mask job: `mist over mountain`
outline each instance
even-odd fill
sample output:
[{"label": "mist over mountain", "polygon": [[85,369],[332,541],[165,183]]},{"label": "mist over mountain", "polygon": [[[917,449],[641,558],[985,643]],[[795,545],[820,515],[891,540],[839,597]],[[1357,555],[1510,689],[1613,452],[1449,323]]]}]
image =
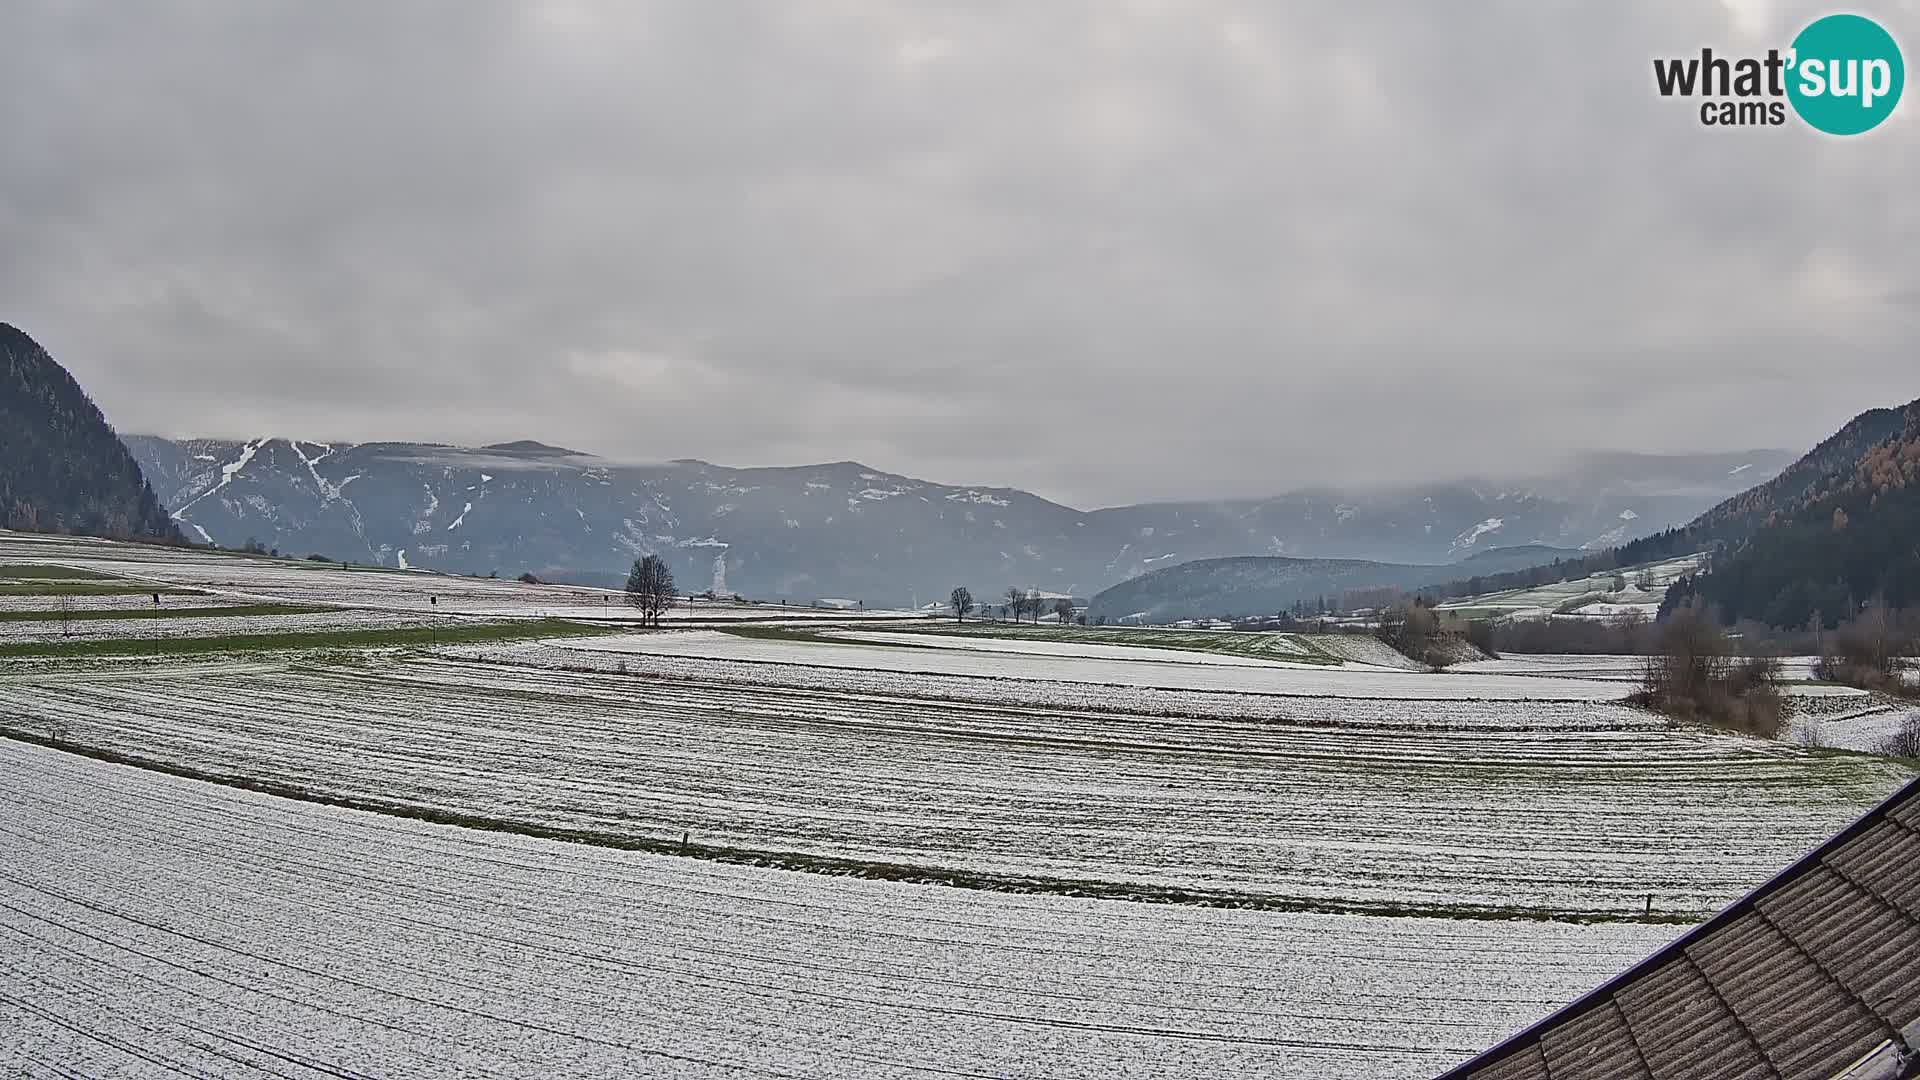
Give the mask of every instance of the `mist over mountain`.
[{"label": "mist over mountain", "polygon": [[1828,625],[1851,616],[1866,604],[1878,600],[1898,609],[1920,605],[1920,399],[1900,407],[1871,410],[1860,415],[1771,482],[1714,508],[1679,533],[1683,543],[1711,537],[1719,551],[1708,574],[1683,584],[1669,599],[1669,604],[1697,595],[1730,621],[1754,619],[1779,627],[1798,628],[1815,620]]},{"label": "mist over mountain", "polygon": [[235,547],[251,539],[286,552],[465,573],[494,573],[615,584],[638,554],[666,556],[682,586],[800,602],[832,596],[891,606],[930,602],[962,583],[987,596],[1013,584],[1084,596],[1154,569],[1201,558],[1252,555],[1358,558],[1401,563],[1446,563],[1490,548],[1539,542],[1561,547],[1608,544],[1685,521],[1753,476],[1771,475],[1785,456],[1773,451],[1677,458],[1630,455],[1588,460],[1563,474],[1500,487],[1463,482],[1383,492],[1301,491],[1266,499],[1153,503],[1081,511],[1013,488],[935,483],[848,462],[786,467],[734,468],[689,460],[629,465],[529,440],[469,448],[415,443],[336,444],[279,438],[232,441],[130,436],[125,440],[190,537]]},{"label": "mist over mountain", "polygon": [[[1460,566],[1465,576],[1420,585],[1431,597],[1450,598],[1536,586],[1699,553],[1707,555],[1705,572],[1684,578],[1667,592],[1662,610],[1699,599],[1727,623],[1753,619],[1779,628],[1800,629],[1815,621],[1830,627],[1877,600],[1897,609],[1920,603],[1920,463],[1920,399],[1900,407],[1867,409],[1775,474],[1707,508],[1691,521],[1583,555],[1504,570],[1483,566]],[[1173,595],[1171,586],[1156,585],[1152,576],[1131,585]],[[1186,587],[1197,596],[1205,594],[1205,579],[1189,578]]]}]

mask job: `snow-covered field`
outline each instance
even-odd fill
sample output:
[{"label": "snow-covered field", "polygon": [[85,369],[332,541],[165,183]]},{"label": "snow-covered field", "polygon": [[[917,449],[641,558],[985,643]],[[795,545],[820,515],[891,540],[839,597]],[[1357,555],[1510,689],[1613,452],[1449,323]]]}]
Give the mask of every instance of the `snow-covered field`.
[{"label": "snow-covered field", "polygon": [[1215,663],[1172,664],[1156,656],[1153,660],[1115,659],[1103,654],[1069,656],[943,648],[889,646],[885,644],[738,637],[718,630],[609,636],[579,643],[582,650],[885,671],[914,674],[1059,681],[1181,690],[1410,699],[1536,699],[1604,702],[1621,699],[1628,689],[1610,682],[1565,678],[1516,678],[1499,675],[1412,672],[1367,666],[1314,666],[1265,663],[1255,666]]},{"label": "snow-covered field", "polygon": [[[935,634],[864,621],[861,614],[715,604],[677,614],[808,625],[832,640],[694,629],[599,638],[249,657],[0,660],[0,729],[292,795],[289,799],[107,764],[0,737],[0,1074],[54,1075],[713,1076],[1414,1077],[1432,1075],[1630,964],[1676,929],[1635,920],[1650,896],[1656,917],[1697,919],[1760,882],[1907,778],[1897,762],[1692,730],[1620,704],[1642,662],[1632,657],[1523,657],[1437,674],[1407,670],[1368,638],[1330,639],[1347,663],[1286,664],[1296,642],[1276,636],[1237,656],[1059,632]],[[90,636],[403,626],[436,616],[630,618],[615,596],[592,590],[322,566],[0,533],[0,563],[57,563],[208,591],[165,604],[291,603],[340,608],[317,614],[75,621]],[[1880,731],[1888,713],[1839,687],[1795,714],[1809,744]],[[651,855],[311,804],[306,798],[648,848]],[[146,595],[76,597],[76,606],[112,612],[151,605]],[[40,640],[57,622],[0,622],[0,641]],[[0,609],[50,610],[52,597],[9,596]]]},{"label": "snow-covered field", "polygon": [[0,1070],[9,1076],[310,1075],[414,1077],[988,1077],[1334,1080],[1429,1077],[1637,960],[1670,938],[1674,927],[1387,918],[1257,912],[1006,894],[792,873],[483,833],[295,802],[132,770],[0,740]]},{"label": "snow-covered field", "polygon": [[1305,702],[1296,722],[1143,716],[1038,707],[1020,699],[989,705],[784,687],[677,682],[424,658],[365,665],[305,665],[272,675],[198,670],[192,665],[72,680],[48,673],[0,677],[0,714],[9,726],[221,775],[286,783],[322,794],[669,843],[687,833],[698,845],[905,868],[928,879],[1069,891],[1086,882],[1123,895],[1176,895],[1329,908],[1545,909],[1571,914],[1636,912],[1650,893],[1659,912],[1703,914],[1758,882],[1896,785],[1905,774],[1864,760],[1819,755],[1785,744],[1643,726],[1633,709],[1586,705],[1622,718],[1619,729],[1530,730],[1538,704],[1509,702]]},{"label": "snow-covered field", "polygon": [[1127,660],[1160,663],[1267,668],[1275,667],[1298,668],[1303,662],[1284,659],[1290,654],[1276,649],[1264,657],[1152,647],[1048,640],[1035,637],[1000,637],[973,634],[957,635],[911,631],[873,631],[857,630],[827,631],[833,640],[974,652],[1077,659]]},{"label": "snow-covered field", "polygon": [[[556,670],[739,685],[753,685],[997,705],[1016,703],[1030,707],[1291,723],[1332,723],[1417,729],[1513,728],[1516,702],[1507,700],[1444,699],[1444,708],[1409,699],[1174,689],[1058,681],[921,673],[587,650],[570,641],[549,640],[465,646],[440,650],[448,655]],[[1537,700],[1524,702],[1526,730],[1663,730],[1671,725],[1657,714],[1613,704]]]},{"label": "snow-covered field", "polygon": [[[1637,682],[1642,678],[1647,660],[1644,656],[1616,654],[1509,654],[1500,658],[1464,663],[1456,666],[1462,671],[1535,677],[1570,677],[1631,682]],[[1787,658],[1783,663],[1783,678],[1806,678],[1813,658]]]},{"label": "snow-covered field", "polygon": [[[16,595],[0,596],[0,611],[56,612],[65,607],[74,610],[151,611],[155,606],[149,593],[141,592],[136,594],[77,595],[64,598],[53,595]],[[162,596],[161,610],[168,610],[235,606],[248,602],[222,596],[169,593]]]},{"label": "snow-covered field", "polygon": [[1858,703],[1851,701],[1836,703],[1839,707],[1807,711],[1792,718],[1786,738],[1804,745],[1878,753],[1901,727],[1920,715],[1920,710],[1906,704],[1895,704],[1880,700],[1867,699]]},{"label": "snow-covered field", "polygon": [[[1522,678],[1567,679],[1634,684],[1642,680],[1647,659],[1641,656],[1602,654],[1510,654],[1499,659],[1469,662],[1456,665],[1452,670],[1458,673]],[[1838,684],[1809,682],[1816,657],[1787,657],[1782,659],[1780,677],[1789,683],[1785,688],[1790,695],[1797,697],[1866,698],[1867,692]]]},{"label": "snow-covered field", "polygon": [[[594,621],[632,621],[635,617],[618,591],[574,586],[525,584],[517,581],[473,578],[365,567],[343,569],[337,564],[252,558],[187,549],[146,547],[73,537],[44,537],[0,531],[0,562],[63,565],[145,582],[207,590],[221,603],[252,602],[325,605],[401,613],[525,618],[556,617]],[[787,619],[804,620],[919,619],[912,613],[682,600],[668,611],[665,618],[690,622]]]}]

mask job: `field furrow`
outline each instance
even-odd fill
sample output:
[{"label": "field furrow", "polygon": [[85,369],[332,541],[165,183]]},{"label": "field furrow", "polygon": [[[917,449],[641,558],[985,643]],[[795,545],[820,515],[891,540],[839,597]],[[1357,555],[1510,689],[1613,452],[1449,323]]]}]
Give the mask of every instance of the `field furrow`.
[{"label": "field furrow", "polygon": [[947,1076],[1372,1078],[1427,1076],[1657,946],[1670,930],[1640,925],[1519,924],[1236,911],[1018,895],[848,879],[616,851],[427,824],[271,798],[0,740],[0,1028],[0,1067],[95,1076],[231,1075],[442,1076],[916,1077]]},{"label": "field furrow", "polygon": [[[1665,917],[1698,916],[1752,886],[1900,781],[1899,769],[1755,740],[1666,728],[1532,725],[1529,703],[1422,702],[1437,726],[1407,727],[1390,702],[1298,702],[1295,716],[1257,721],[946,701],[809,688],[658,680],[423,657],[365,665],[314,664],[272,674],[215,667],[80,678],[21,675],[0,679],[0,726],[212,775],[288,786],[317,794],[670,848],[683,838],[710,854],[861,873],[1014,888],[1349,910],[1443,910],[1626,916],[1651,903]],[[1447,727],[1450,708],[1495,714]]]}]

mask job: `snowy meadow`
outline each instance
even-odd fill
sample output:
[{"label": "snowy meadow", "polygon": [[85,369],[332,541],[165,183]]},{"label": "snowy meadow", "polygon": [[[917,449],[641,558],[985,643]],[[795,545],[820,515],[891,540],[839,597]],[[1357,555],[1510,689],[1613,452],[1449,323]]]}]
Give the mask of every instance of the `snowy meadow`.
[{"label": "snowy meadow", "polygon": [[[0,1066],[40,1074],[152,1076],[274,1069],[341,1075],[1411,1077],[1429,1076],[1581,993],[1761,881],[1907,778],[1903,764],[1799,739],[1764,741],[1681,726],[1624,704],[1631,658],[1528,658],[1429,674],[1353,641],[1027,631],[730,604],[740,626],[690,608],[678,629],[641,633],[604,626],[618,601],[584,590],[0,534],[0,687]],[[1809,731],[1876,730],[1888,721],[1869,701],[1808,696]],[[526,633],[462,641],[475,626]]]}]

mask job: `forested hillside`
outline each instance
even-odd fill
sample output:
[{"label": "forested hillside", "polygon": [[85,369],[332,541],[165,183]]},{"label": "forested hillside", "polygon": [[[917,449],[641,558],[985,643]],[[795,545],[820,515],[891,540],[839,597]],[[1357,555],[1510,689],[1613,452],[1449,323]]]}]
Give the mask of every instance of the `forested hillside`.
[{"label": "forested hillside", "polygon": [[1641,538],[1589,557],[1450,583],[1432,591],[1446,598],[1529,587],[1704,551],[1713,553],[1711,573],[1679,583],[1669,593],[1668,608],[1697,594],[1718,605],[1725,620],[1760,619],[1777,626],[1800,627],[1817,611],[1829,625],[1879,593],[1895,608],[1920,603],[1920,587],[1915,578],[1917,555],[1915,460],[1919,454],[1920,400],[1902,407],[1873,409],[1858,416],[1774,478],[1727,499],[1684,526]]},{"label": "forested hillside", "polygon": [[1920,607],[1920,400],[1898,410],[1878,410],[1898,417],[1899,427],[1864,447],[1851,459],[1838,455],[1788,503],[1753,510],[1765,517],[1748,538],[1715,561],[1709,573],[1674,587],[1669,605],[1696,594],[1717,607],[1727,620],[1756,619],[1780,627],[1801,627],[1816,617],[1829,626],[1876,598],[1896,609]]},{"label": "forested hillside", "polygon": [[100,412],[68,372],[23,331],[0,322],[0,522],[12,529],[96,535],[116,538],[179,539],[178,532],[144,478],[140,468]]}]

